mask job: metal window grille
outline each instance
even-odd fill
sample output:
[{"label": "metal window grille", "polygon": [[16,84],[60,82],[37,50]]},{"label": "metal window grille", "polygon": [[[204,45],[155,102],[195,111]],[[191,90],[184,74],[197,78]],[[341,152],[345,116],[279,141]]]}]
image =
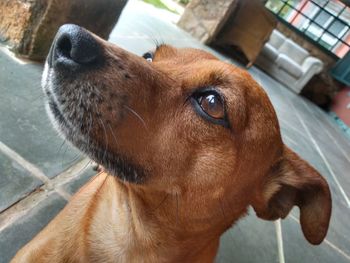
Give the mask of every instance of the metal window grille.
[{"label": "metal window grille", "polygon": [[310,40],[315,43],[328,53],[332,54],[341,59],[350,49],[350,8],[338,0],[267,0],[266,7],[274,13],[283,22],[287,24]]}]

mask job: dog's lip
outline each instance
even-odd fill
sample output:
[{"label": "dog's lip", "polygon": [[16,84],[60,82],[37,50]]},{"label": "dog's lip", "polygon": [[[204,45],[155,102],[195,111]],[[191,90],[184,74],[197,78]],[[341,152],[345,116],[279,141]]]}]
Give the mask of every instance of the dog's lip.
[{"label": "dog's lip", "polygon": [[60,111],[59,106],[54,99],[50,96],[47,97],[48,102],[47,102],[56,119],[57,119],[66,126],[66,127],[71,128],[69,124],[61,110]]},{"label": "dog's lip", "polygon": [[[104,162],[107,156],[112,154],[110,151],[106,151],[106,149],[102,148],[96,143],[95,148],[92,153],[91,151],[86,152],[81,146],[77,145],[74,141],[71,136],[64,133],[66,137],[82,151],[91,157],[97,163],[105,167],[107,171],[116,176],[121,180],[137,184],[142,183],[144,175],[144,170],[131,164],[124,156],[124,158],[119,154],[113,154],[113,157],[109,158],[112,162]],[[76,130],[72,124],[65,118],[64,113],[60,110],[59,105],[52,96],[48,96],[48,103],[51,110],[56,120],[59,120],[60,126],[64,127],[64,130],[68,130],[75,131],[73,136],[78,136],[85,141],[86,137],[80,133],[76,133]]]},{"label": "dog's lip", "polygon": [[52,44],[49,51],[46,61],[50,69],[51,67],[52,69],[53,56],[53,52],[54,44]]}]

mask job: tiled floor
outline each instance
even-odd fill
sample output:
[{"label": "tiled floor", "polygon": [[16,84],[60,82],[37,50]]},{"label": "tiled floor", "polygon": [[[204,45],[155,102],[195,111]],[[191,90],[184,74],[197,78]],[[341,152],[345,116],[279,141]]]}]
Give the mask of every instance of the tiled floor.
[{"label": "tiled floor", "polygon": [[[0,193],[0,263],[8,262],[18,248],[33,237],[66,203],[69,198],[93,173],[86,159],[68,145],[64,144],[52,128],[45,114],[40,86],[41,64],[19,64],[0,50]],[[256,218],[253,211],[223,235],[217,262],[281,262],[281,251],[285,257],[286,262],[350,262],[350,142],[327,114],[305,99],[293,93],[255,67],[248,70],[268,93],[276,109],[281,125],[283,138],[286,143],[319,170],[326,178],[331,188],[333,199],[333,213],[327,239],[319,246],[309,245],[302,235],[298,221],[298,212],[296,208],[289,217],[281,222],[284,250],[277,250],[282,240],[276,236],[277,223],[264,221]],[[204,46],[168,21],[169,15],[164,11],[160,11],[135,0],[129,3],[110,37],[110,41],[128,50],[140,55],[155,47],[155,41],[168,43],[178,47],[194,47],[206,49],[222,59],[235,64],[236,62]]]}]

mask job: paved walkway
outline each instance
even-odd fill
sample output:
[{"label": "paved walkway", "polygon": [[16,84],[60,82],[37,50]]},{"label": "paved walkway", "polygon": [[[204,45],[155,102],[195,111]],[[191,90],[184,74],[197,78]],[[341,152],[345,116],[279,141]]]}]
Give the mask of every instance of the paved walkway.
[{"label": "paved walkway", "polygon": [[[52,128],[46,116],[40,84],[42,65],[33,63],[26,64],[11,58],[3,47],[0,51],[0,235],[0,263],[8,262],[18,249],[28,241],[54,217],[64,206],[74,192],[94,174],[87,159],[62,140]],[[327,179],[331,187],[333,198],[333,214],[327,239],[319,246],[311,246],[304,239],[298,223],[298,210],[293,210],[292,214],[280,224],[257,219],[253,211],[223,236],[217,262],[282,262],[281,255],[285,256],[286,262],[350,262],[350,229],[349,225],[350,215],[350,142],[326,114],[307,100],[294,94],[253,66],[250,71],[253,76],[267,91],[276,109],[280,122],[284,140],[288,145],[316,167]],[[155,46],[155,41],[168,43],[178,47],[192,46],[205,49],[230,62],[235,62],[202,45],[168,21],[169,16],[167,12],[157,10],[141,2],[131,1],[126,8],[118,24],[111,35],[110,40],[124,48],[141,55]],[[277,248],[283,239],[284,251]],[[280,225],[282,232],[278,231]]]}]

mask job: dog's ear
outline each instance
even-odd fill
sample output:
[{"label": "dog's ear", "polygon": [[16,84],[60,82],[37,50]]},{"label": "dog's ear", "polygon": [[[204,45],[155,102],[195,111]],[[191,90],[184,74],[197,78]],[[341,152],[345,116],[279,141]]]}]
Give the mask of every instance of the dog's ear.
[{"label": "dog's ear", "polygon": [[252,205],[258,217],[268,220],[275,220],[279,218],[285,218],[295,204],[300,208],[300,222],[305,238],[312,244],[318,244],[322,242],[327,233],[331,212],[331,197],[328,185],[324,178],[313,168],[296,154],[285,146],[283,152],[282,156],[276,164],[271,169],[265,181],[259,188]]}]

